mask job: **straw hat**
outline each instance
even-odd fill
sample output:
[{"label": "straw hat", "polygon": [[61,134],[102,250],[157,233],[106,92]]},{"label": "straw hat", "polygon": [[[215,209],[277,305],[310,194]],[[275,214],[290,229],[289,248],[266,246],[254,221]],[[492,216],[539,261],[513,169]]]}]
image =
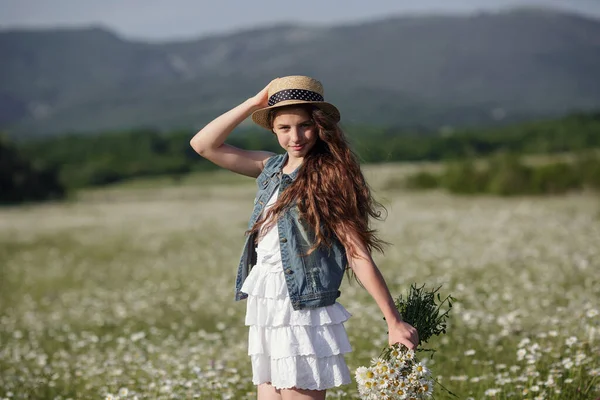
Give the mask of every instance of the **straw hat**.
[{"label": "straw hat", "polygon": [[319,108],[334,118],[337,123],[340,119],[340,114],[337,108],[333,105],[324,101],[322,84],[315,79],[305,76],[288,76],[277,79],[269,86],[268,93],[268,106],[258,110],[252,114],[252,120],[257,124],[265,128],[270,130],[269,121],[269,113],[271,109],[294,104],[311,104]]}]

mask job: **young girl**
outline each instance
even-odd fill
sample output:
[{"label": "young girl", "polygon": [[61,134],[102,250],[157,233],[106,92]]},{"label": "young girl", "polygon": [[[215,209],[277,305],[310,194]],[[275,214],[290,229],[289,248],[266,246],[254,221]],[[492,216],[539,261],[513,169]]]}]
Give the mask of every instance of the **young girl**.
[{"label": "young girl", "polygon": [[[351,315],[336,301],[345,271],[349,268],[375,300],[388,324],[389,344],[402,343],[413,350],[418,342],[417,332],[412,326],[402,321],[383,278],[371,256],[372,248],[381,251],[383,243],[369,227],[369,217],[378,217],[374,202],[356,159],[338,125],[340,114],[336,107],[324,101],[322,83],[306,76],[290,76],[274,80],[256,95],[212,121],[192,138],[190,144],[200,155],[220,166],[237,173],[257,178],[258,189],[238,270],[235,292],[235,300],[247,299],[246,322],[249,327],[249,354],[251,358],[254,384],[258,386],[258,400],[324,399],[326,389],[350,383],[351,377],[343,356],[351,349],[343,324]],[[268,152],[243,150],[224,143],[231,131],[251,114],[255,123],[273,132],[285,153],[279,155]]]}]

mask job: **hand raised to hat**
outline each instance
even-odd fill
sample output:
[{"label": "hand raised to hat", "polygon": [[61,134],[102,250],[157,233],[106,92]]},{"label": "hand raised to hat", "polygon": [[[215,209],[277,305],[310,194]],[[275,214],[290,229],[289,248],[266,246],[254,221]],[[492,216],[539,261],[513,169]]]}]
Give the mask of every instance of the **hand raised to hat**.
[{"label": "hand raised to hat", "polygon": [[253,97],[251,99],[254,104],[258,109],[267,107],[268,105],[268,90],[271,84],[280,78],[275,78],[277,79],[272,80],[268,85],[257,94]]}]

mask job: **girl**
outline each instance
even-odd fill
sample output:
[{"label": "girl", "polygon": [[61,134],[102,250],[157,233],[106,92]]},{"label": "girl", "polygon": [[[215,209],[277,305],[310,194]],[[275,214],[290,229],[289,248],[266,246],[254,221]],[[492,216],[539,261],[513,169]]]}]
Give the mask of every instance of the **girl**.
[{"label": "girl", "polygon": [[[382,251],[382,242],[369,227],[369,217],[379,217],[374,201],[356,159],[338,125],[340,114],[336,107],[324,101],[322,83],[306,76],[290,76],[274,80],[256,95],[212,121],[192,138],[190,144],[197,153],[218,165],[237,173],[257,178],[258,190],[237,274],[235,300],[247,299],[246,322],[249,327],[249,354],[251,358],[254,384],[258,386],[258,400],[324,399],[326,389],[350,383],[350,374],[343,355],[351,350],[343,323],[351,316],[337,300],[344,272],[349,268],[374,299],[387,321],[390,344],[401,343],[413,350],[418,342],[417,332],[412,326],[402,321],[383,278],[371,256],[371,249]],[[224,143],[231,131],[251,114],[255,123],[273,132],[285,153],[278,155],[269,152],[243,150]]]}]

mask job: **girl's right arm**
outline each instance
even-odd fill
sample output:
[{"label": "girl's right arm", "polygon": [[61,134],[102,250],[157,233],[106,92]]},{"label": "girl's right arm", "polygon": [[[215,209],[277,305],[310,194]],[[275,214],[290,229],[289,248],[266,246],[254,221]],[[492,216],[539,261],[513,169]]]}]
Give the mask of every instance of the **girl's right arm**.
[{"label": "girl's right arm", "polygon": [[198,154],[219,166],[240,174],[257,178],[264,168],[264,162],[275,153],[264,151],[253,151],[241,149],[224,143],[231,131],[256,110],[267,106],[269,84],[255,96],[213,120],[198,132],[194,136],[190,141],[190,145]]}]

